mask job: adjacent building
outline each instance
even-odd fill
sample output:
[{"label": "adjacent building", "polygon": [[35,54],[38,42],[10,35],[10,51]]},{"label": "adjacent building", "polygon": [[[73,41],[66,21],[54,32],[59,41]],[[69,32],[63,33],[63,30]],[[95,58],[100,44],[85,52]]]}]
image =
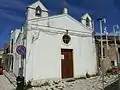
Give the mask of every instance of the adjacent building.
[{"label": "adjacent building", "polygon": [[[114,68],[118,68],[117,67],[120,57],[119,58],[120,52],[120,39],[119,35],[112,33],[108,34],[106,37],[105,33],[102,37],[103,43],[103,59],[104,57],[103,62],[105,72],[110,69]],[[95,36],[96,48],[96,52],[97,58],[98,62],[97,60],[98,64],[98,67],[101,67],[101,63],[102,65],[101,60],[101,35],[100,34],[96,34]]]},{"label": "adjacent building", "polygon": [[12,58],[13,58],[11,54],[10,53],[10,43],[6,43],[4,46],[3,57],[3,66],[5,70],[10,71],[11,69]]},{"label": "adjacent building", "polygon": [[12,66],[13,66],[12,70],[16,77],[17,76],[19,75],[19,70],[21,66],[21,56],[19,54],[18,55],[16,50],[17,46],[22,45],[21,41],[22,43],[22,36],[21,38],[22,34],[22,29],[16,29],[13,31],[11,31],[11,35],[10,44],[10,49],[11,47],[10,51],[12,52],[10,52],[13,57],[13,61]]}]

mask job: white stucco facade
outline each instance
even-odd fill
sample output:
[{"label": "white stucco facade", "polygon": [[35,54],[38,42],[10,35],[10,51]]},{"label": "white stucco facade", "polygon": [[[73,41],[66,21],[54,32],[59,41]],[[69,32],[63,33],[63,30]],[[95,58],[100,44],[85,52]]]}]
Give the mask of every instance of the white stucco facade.
[{"label": "white stucco facade", "polygon": [[[65,13],[58,15],[50,16],[49,18],[48,13],[48,12],[43,13],[41,17],[37,17],[33,14],[35,14],[35,9],[28,8],[28,14],[25,26],[24,25],[22,36],[23,34],[24,39],[19,39],[24,41],[24,46],[26,46],[26,57],[24,61],[24,74],[26,81],[30,80],[47,79],[53,78],[57,78],[61,79],[62,78],[61,63],[61,49],[71,49],[73,50],[72,55],[73,53],[73,77],[76,77],[86,75],[86,73],[92,74],[96,74],[97,70],[96,51],[95,46],[95,42],[93,36],[92,38],[93,27],[92,29],[92,24],[90,21],[90,27],[85,26],[85,22],[83,23],[80,22],[71,17],[71,16],[67,14],[67,11],[65,11]],[[63,35],[67,32],[65,31],[68,30],[68,34],[71,38],[70,42],[67,44],[64,43],[62,39]],[[43,11],[49,11],[42,5],[41,5],[40,1],[37,1],[37,2],[33,4],[30,6],[29,7],[35,8],[39,5]],[[90,16],[88,15],[90,19],[91,20],[92,20]]]},{"label": "white stucco facade", "polygon": [[[15,29],[14,31],[11,32],[11,39],[10,39],[11,40],[10,43],[11,43],[10,47],[12,49],[11,47],[13,47],[13,50],[10,50],[14,52],[11,52],[12,55],[13,55],[13,61],[14,63],[13,63],[13,70],[12,70],[15,75],[18,76],[19,73],[19,68],[21,67],[21,56],[16,51],[17,46],[21,45],[22,44],[21,38],[22,38],[22,30],[21,29]],[[12,44],[12,40],[13,40],[13,44]],[[12,45],[14,45],[12,46]],[[12,64],[12,63],[11,63]]]}]

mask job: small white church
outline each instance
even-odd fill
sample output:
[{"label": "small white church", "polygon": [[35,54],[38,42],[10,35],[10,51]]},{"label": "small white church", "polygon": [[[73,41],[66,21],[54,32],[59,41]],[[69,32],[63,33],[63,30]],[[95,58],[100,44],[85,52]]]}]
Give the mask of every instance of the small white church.
[{"label": "small white church", "polygon": [[[13,63],[13,73],[17,76],[19,75],[19,71],[22,66],[23,68],[23,74],[25,78],[26,81],[30,80],[47,79],[59,78],[60,79],[69,78],[73,78],[83,76],[85,76],[87,72],[91,75],[97,73],[97,64],[96,55],[95,42],[94,38],[92,34],[94,30],[93,25],[93,21],[89,14],[88,13],[84,14],[81,18],[81,22],[75,19],[68,14],[68,12],[67,8],[64,8],[62,13],[58,15],[49,16],[49,12],[45,7],[40,1],[36,1],[36,2],[29,6],[28,7],[27,18],[26,22],[22,28],[21,30],[15,30],[15,31],[11,33],[13,42],[13,54],[14,58]],[[24,58],[16,52],[16,47],[19,45],[24,45],[26,48],[26,55]]]}]

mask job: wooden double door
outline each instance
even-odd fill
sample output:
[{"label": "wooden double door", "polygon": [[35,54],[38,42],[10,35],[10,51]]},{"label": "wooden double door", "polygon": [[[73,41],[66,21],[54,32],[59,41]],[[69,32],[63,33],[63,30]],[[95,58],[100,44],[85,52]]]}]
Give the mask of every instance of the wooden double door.
[{"label": "wooden double door", "polygon": [[62,78],[72,78],[73,76],[73,50],[71,49],[61,49],[61,72],[62,76],[61,74]]}]

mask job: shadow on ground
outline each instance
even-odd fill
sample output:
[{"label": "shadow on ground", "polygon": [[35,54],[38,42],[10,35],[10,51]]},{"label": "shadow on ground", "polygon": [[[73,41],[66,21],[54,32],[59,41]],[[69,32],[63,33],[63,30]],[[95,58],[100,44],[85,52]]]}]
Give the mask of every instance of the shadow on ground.
[{"label": "shadow on ground", "polygon": [[117,80],[117,81],[113,83],[106,87],[105,88],[104,90],[120,90],[120,86],[119,88],[120,84],[119,86],[119,80]]}]

